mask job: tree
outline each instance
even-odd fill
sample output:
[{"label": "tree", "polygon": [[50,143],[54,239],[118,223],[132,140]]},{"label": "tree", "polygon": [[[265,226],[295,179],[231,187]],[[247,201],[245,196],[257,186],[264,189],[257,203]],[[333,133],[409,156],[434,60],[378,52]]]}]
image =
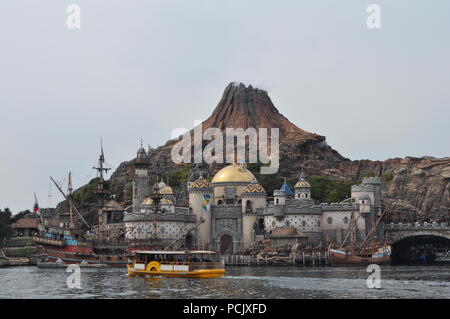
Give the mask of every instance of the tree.
[{"label": "tree", "polygon": [[11,224],[11,218],[12,214],[9,208],[5,208],[4,210],[0,210],[0,246],[3,244],[4,240],[10,237],[12,233]]}]

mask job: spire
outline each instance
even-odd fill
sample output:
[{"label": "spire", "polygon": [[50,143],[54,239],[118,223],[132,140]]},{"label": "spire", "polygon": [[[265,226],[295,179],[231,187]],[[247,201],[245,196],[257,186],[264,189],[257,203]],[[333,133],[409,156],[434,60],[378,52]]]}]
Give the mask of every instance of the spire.
[{"label": "spire", "polygon": [[285,181],[282,186],[280,190],[284,192],[286,194],[284,195],[290,196],[294,194],[288,184],[286,180],[286,179],[285,177]]},{"label": "spire", "polygon": [[304,163],[302,163],[300,176],[299,177],[300,182],[301,180],[305,180],[304,171]]}]

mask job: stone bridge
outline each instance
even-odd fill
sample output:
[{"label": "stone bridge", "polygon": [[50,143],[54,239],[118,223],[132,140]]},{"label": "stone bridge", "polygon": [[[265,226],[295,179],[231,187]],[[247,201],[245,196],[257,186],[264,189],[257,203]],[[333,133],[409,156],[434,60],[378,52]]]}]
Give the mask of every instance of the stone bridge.
[{"label": "stone bridge", "polygon": [[395,263],[425,261],[432,261],[438,258],[448,258],[450,249],[450,227],[449,223],[425,223],[403,224],[386,224],[384,228],[384,234],[387,241],[392,247],[392,262]]},{"label": "stone bridge", "polygon": [[384,228],[385,237],[390,244],[393,244],[402,240],[409,238],[421,236],[431,236],[443,238],[450,240],[450,227],[449,223],[428,223],[424,223],[404,224],[401,223],[397,224],[386,224]]}]

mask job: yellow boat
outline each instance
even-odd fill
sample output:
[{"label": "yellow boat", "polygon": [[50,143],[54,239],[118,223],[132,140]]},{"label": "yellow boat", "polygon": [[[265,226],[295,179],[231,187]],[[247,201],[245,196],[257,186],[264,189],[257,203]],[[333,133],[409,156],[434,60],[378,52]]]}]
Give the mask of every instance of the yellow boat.
[{"label": "yellow boat", "polygon": [[153,276],[176,277],[184,277],[211,278],[224,276],[225,272],[224,266],[224,262],[220,260],[216,253],[212,251],[167,251],[161,250],[159,251],[135,251],[130,259],[127,267],[129,276]]}]

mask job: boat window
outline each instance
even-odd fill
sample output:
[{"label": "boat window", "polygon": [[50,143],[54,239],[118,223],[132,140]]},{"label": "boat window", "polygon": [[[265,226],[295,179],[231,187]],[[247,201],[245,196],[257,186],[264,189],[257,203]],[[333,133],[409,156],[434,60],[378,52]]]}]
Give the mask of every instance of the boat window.
[{"label": "boat window", "polygon": [[165,261],[168,262],[175,262],[175,260],[174,255],[168,254],[166,255],[165,256]]},{"label": "boat window", "polygon": [[175,261],[178,262],[184,262],[182,263],[186,262],[186,256],[184,255],[176,255],[175,257]]}]

